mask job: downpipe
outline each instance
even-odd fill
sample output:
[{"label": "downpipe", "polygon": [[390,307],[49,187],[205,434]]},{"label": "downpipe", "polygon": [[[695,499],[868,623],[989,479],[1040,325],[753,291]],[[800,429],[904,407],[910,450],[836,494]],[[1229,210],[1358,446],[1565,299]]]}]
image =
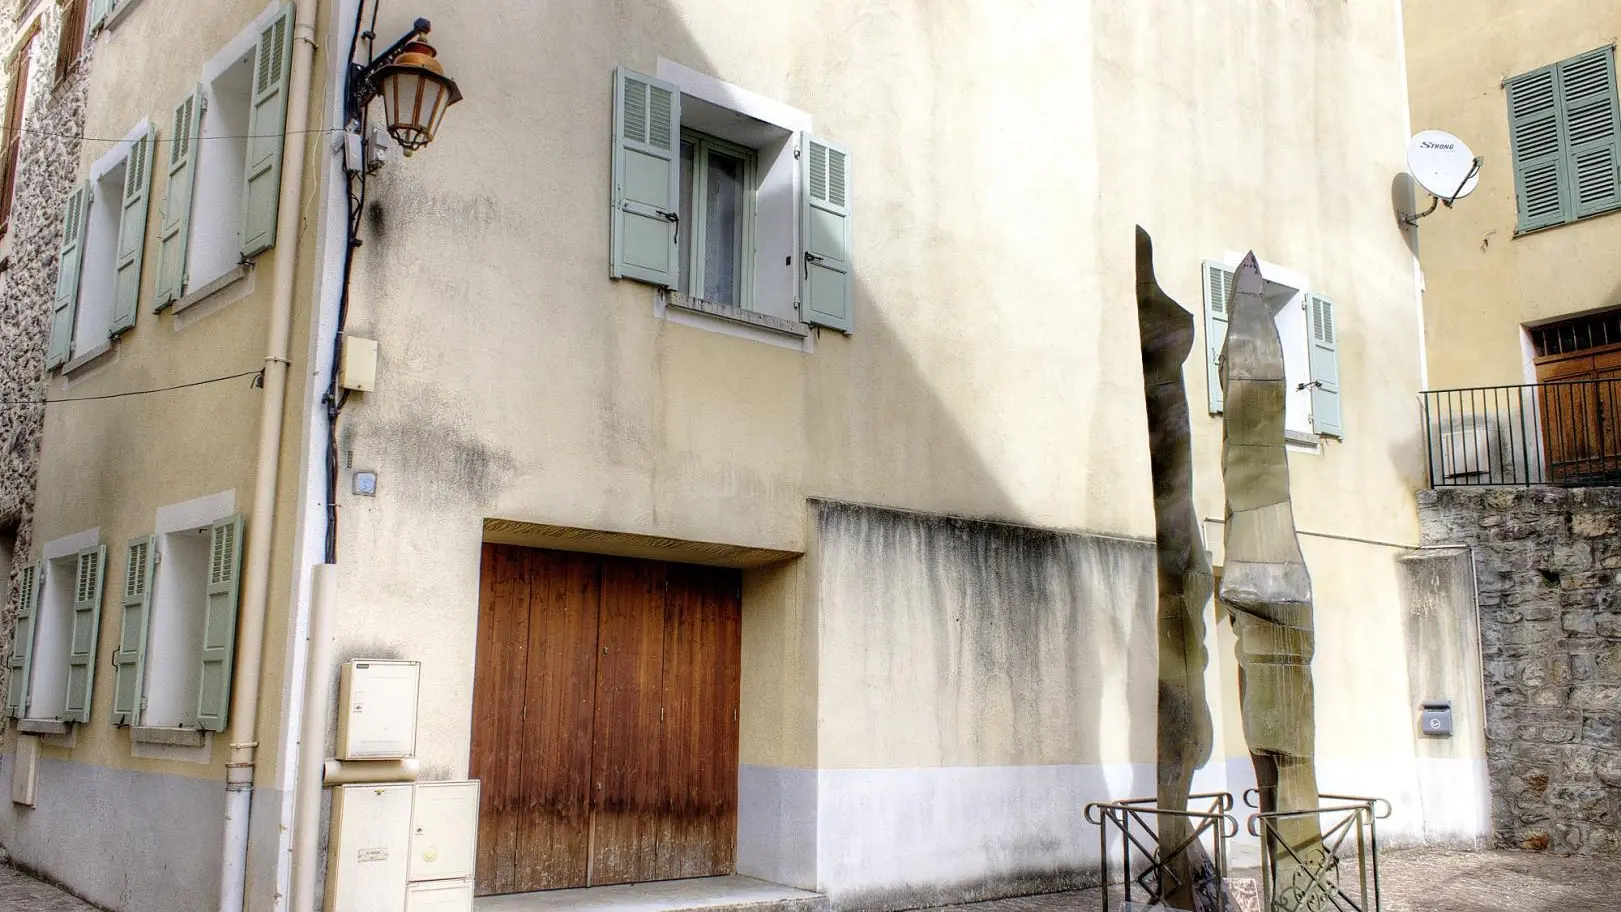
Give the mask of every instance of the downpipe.
[{"label": "downpipe", "polygon": [[244,908],[258,742],[257,735],[264,641],[283,425],[290,364],[290,344],[301,236],[301,207],[304,175],[312,134],[308,131],[318,0],[295,3],[292,61],[289,77],[282,180],[278,205],[278,234],[263,379],[263,393],[252,504],[246,536],[246,551],[229,735],[230,755],[226,771],[226,803],[219,898],[219,912],[241,912]]}]

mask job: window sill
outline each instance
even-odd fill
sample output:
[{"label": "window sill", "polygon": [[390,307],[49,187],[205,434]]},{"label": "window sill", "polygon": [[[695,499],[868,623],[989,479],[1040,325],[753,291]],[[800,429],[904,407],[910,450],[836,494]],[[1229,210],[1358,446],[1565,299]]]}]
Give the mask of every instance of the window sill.
[{"label": "window sill", "polygon": [[1621,204],[1614,208],[1550,225],[1527,229],[1520,229],[1517,225],[1512,238],[1517,239],[1550,231],[1569,226],[1589,222],[1594,220],[1621,213]]},{"label": "window sill", "polygon": [[61,372],[64,377],[68,377],[82,370],[94,365],[113,352],[114,344],[112,340],[108,340],[69,360],[61,367]]},{"label": "window sill", "polygon": [[140,0],[122,0],[111,12],[106,15],[100,28],[101,31],[110,31],[116,28],[121,21],[127,16],[132,9],[139,5]]},{"label": "window sill", "polygon": [[239,264],[221,276],[182,297],[171,305],[172,313],[177,315],[204,302],[248,278],[252,271],[252,266],[248,264]]},{"label": "window sill", "polygon": [[17,730],[22,734],[45,735],[66,735],[70,730],[70,723],[56,719],[23,719],[17,722]]},{"label": "window sill", "polygon": [[137,726],[132,729],[131,737],[134,742],[144,744],[183,747],[199,747],[204,744],[206,733],[199,729],[194,728]]},{"label": "window sill", "polygon": [[697,313],[802,339],[810,335],[811,327],[806,324],[752,311],[736,306],[717,303],[672,290],[663,290],[665,306]]}]

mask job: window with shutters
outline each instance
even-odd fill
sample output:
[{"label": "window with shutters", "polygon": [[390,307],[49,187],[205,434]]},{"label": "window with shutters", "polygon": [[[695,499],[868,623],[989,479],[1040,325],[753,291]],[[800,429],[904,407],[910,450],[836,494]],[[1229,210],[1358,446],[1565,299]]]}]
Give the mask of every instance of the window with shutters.
[{"label": "window with shutters", "polygon": [[32,66],[31,61],[32,40],[13,56],[10,68],[6,99],[3,158],[0,162],[0,200],[0,235],[9,230],[10,218],[17,179],[25,111],[27,103],[29,78]]},{"label": "window with shutters", "polygon": [[60,82],[71,73],[83,50],[85,35],[87,29],[86,14],[88,5],[92,0],[66,0],[61,6],[61,27],[58,39],[58,50],[55,68],[55,81]]},{"label": "window with shutters", "polygon": [[[1286,442],[1316,447],[1320,436],[1341,436],[1337,350],[1338,339],[1332,300],[1310,290],[1310,280],[1298,272],[1262,262],[1265,301],[1271,312],[1284,353],[1286,389],[1285,412]],[[1203,268],[1206,313],[1205,334],[1210,413],[1219,413],[1224,409],[1218,371],[1231,308],[1233,271],[1241,257],[1230,255],[1221,262],[1207,261]]]},{"label": "window with shutters", "polygon": [[241,262],[243,199],[242,187],[245,179],[254,62],[250,53],[216,79],[204,85],[201,94],[200,141],[194,142],[195,174],[186,272],[188,288],[200,288],[223,276]]},{"label": "window with shutters", "polygon": [[204,527],[154,536],[158,553],[151,583],[151,611],[147,648],[147,677],[143,691],[144,710],[138,724],[151,727],[197,728],[197,705],[200,681],[200,659],[210,558],[210,528]]},{"label": "window with shutters", "polygon": [[1508,79],[1505,84],[1518,211],[1519,233],[1560,225],[1621,208],[1621,102],[1618,98],[1613,46],[1596,50]]},{"label": "window with shutters", "polygon": [[36,565],[35,595],[28,681],[22,717],[31,720],[73,722],[87,721],[89,716],[102,594],[105,548],[90,548],[72,555],[45,560]]},{"label": "window with shutters", "polygon": [[612,276],[657,285],[667,317],[685,322],[718,318],[786,334],[797,347],[815,325],[849,331],[853,275],[850,251],[849,151],[811,135],[808,115],[667,61],[660,61],[658,78],[621,69],[615,77],[615,142],[613,168]]},{"label": "window with shutters", "polygon": [[242,543],[240,517],[231,517],[204,525],[157,534],[131,545],[124,588],[127,618],[134,617],[146,630],[144,642],[138,633],[123,637],[117,665],[132,665],[118,698],[132,717],[129,722],[138,728],[222,730],[228,702],[234,640],[238,575]]},{"label": "window with shutters", "polygon": [[158,231],[156,308],[189,304],[245,277],[247,265],[275,244],[280,196],[288,79],[291,66],[294,6],[287,2],[269,9],[209,62],[197,91],[177,100],[162,168],[167,175]]},{"label": "window with shutters", "polygon": [[[83,240],[78,258],[79,272],[76,288],[71,288],[71,275],[58,283],[72,292],[72,332],[71,357],[83,357],[134,325],[145,248],[148,202],[154,144],[151,127],[144,122],[114,149],[91,167],[87,198],[80,213],[68,213],[65,234],[76,227]],[[80,227],[71,223],[76,218],[83,218]]]}]

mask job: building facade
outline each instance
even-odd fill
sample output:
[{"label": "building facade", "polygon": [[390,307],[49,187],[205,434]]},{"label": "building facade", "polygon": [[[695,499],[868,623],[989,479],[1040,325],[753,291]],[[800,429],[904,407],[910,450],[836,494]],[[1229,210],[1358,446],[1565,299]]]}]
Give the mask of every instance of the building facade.
[{"label": "building facade", "polygon": [[[1186,375],[1194,406],[1195,496],[1214,564],[1222,564],[1221,399],[1212,384],[1231,269],[1248,249],[1261,257],[1289,366],[1289,470],[1317,607],[1318,756],[1324,790],[1390,799],[1389,839],[1470,844],[1488,832],[1477,659],[1455,586],[1423,572],[1414,495],[1426,472],[1413,395],[1423,384],[1415,259],[1386,204],[1410,128],[1398,5],[1247,2],[1220,14],[1187,0],[1133,4],[782,6],[706,0],[564,5],[307,3],[194,3],[186,41],[160,41],[172,18],[137,2],[92,32],[83,135],[72,169],[61,259],[81,277],[55,286],[48,396],[121,398],[45,406],[34,537],[19,548],[31,579],[28,684],[1,768],[32,790],[0,811],[0,842],[18,859],[110,909],[139,909],[280,908],[295,882],[294,780],[306,705],[311,620],[331,620],[337,657],[420,661],[417,752],[424,778],[481,780],[476,886],[480,895],[735,872],[826,894],[837,908],[894,908],[1074,885],[1098,863],[1084,803],[1154,791],[1154,517],[1134,298],[1134,225],[1154,234],[1160,280],[1202,326]],[[464,95],[429,148],[360,179],[345,162],[343,87],[359,22],[385,43],[420,17]],[[1238,793],[1254,784],[1238,716],[1232,636],[1211,607],[1208,678],[1218,746],[1196,787]],[[378,346],[375,382],[331,383],[337,333]],[[1452,700],[1457,736],[1421,738],[1420,703]],[[326,562],[338,595],[323,607],[311,574]]]},{"label": "building facade", "polygon": [[1495,839],[1502,844],[1561,853],[1621,853],[1616,787],[1621,781],[1621,617],[1614,612],[1616,555],[1612,554],[1621,434],[1613,409],[1621,348],[1621,270],[1612,254],[1621,223],[1621,104],[1614,61],[1621,14],[1566,2],[1500,4],[1488,12],[1461,2],[1407,4],[1405,19],[1414,128],[1442,128],[1463,138],[1482,160],[1479,189],[1453,207],[1423,220],[1417,231],[1424,277],[1429,386],[1424,398],[1433,491],[1422,499],[1427,543],[1468,546],[1479,575]]}]

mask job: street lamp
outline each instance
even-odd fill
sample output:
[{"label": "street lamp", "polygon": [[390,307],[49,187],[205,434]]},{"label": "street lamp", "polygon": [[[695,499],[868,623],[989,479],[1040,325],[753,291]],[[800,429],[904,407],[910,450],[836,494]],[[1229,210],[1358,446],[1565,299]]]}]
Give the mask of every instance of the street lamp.
[{"label": "street lamp", "polygon": [[388,131],[407,156],[432,141],[449,107],[462,99],[462,93],[436,58],[436,50],[425,40],[432,27],[428,19],[418,18],[411,31],[365,66],[353,65],[350,74],[350,114],[353,121],[379,95],[383,98]]}]

